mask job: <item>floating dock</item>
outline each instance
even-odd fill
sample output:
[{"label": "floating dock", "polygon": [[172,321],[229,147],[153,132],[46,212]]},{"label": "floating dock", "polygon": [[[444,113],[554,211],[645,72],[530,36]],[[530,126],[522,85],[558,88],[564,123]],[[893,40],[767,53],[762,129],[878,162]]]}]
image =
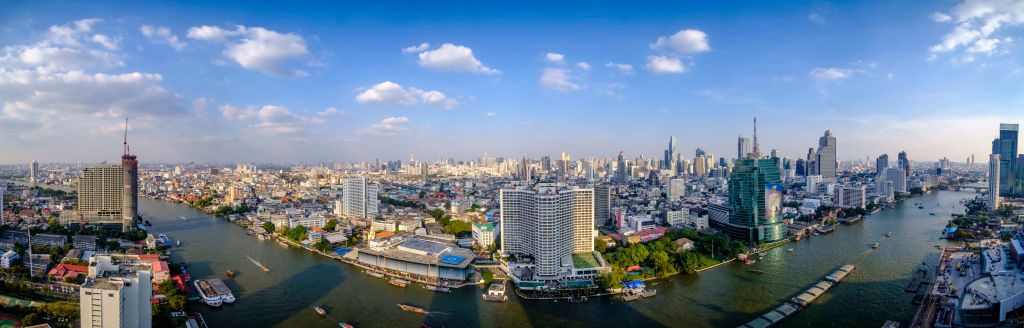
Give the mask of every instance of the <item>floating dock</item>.
[{"label": "floating dock", "polygon": [[855,265],[843,265],[843,266],[814,285],[782,305],[739,327],[742,328],[765,328],[775,326],[785,319],[793,315],[801,309],[808,306],[849,275],[855,269]]}]

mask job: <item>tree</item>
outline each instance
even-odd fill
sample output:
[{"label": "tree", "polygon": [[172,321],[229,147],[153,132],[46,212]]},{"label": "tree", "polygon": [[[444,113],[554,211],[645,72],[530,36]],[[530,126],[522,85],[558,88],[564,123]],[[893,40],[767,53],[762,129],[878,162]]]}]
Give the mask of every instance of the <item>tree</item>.
[{"label": "tree", "polygon": [[608,244],[603,240],[599,239],[595,239],[595,250],[602,254],[606,252],[608,248]]},{"label": "tree", "polygon": [[37,313],[33,312],[26,315],[22,318],[22,323],[21,321],[22,326],[30,326],[37,325],[42,323],[42,319],[40,315]]},{"label": "tree", "polygon": [[275,226],[270,222],[265,222],[262,226],[266,233],[270,234],[274,232],[275,228]]},{"label": "tree", "polygon": [[335,230],[338,223],[337,219],[331,219],[329,220],[328,220],[323,229],[330,232]]},{"label": "tree", "polygon": [[79,315],[79,308],[78,304],[72,302],[62,301],[55,302],[49,303],[45,306],[45,311],[51,315],[64,318],[77,318]]},{"label": "tree", "polygon": [[185,309],[186,303],[186,299],[184,295],[179,294],[175,294],[168,297],[168,301],[171,308],[176,311],[181,311]]},{"label": "tree", "polygon": [[326,252],[324,253],[331,251],[332,247],[330,243],[326,239],[322,239],[314,245],[314,248],[321,252]]},{"label": "tree", "polygon": [[482,277],[484,281],[485,284],[489,284],[494,278],[493,272],[487,271],[486,270],[482,272]]},{"label": "tree", "polygon": [[306,228],[300,225],[288,230],[287,235],[288,238],[294,241],[300,241],[306,239]]},{"label": "tree", "polygon": [[683,254],[682,261],[682,268],[685,273],[691,274],[695,272],[699,268],[700,262],[698,256],[693,252],[687,252]]},{"label": "tree", "polygon": [[671,274],[676,272],[671,260],[669,256],[666,252],[662,251],[657,251],[650,254],[650,258],[654,264],[655,268],[656,268],[659,275],[664,275]]}]

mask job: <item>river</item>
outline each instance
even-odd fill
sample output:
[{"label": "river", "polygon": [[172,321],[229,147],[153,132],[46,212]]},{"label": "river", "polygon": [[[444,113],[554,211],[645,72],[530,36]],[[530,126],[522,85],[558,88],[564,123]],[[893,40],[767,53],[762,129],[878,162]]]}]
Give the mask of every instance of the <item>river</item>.
[{"label": "river", "polygon": [[[183,243],[173,250],[173,261],[187,261],[193,278],[224,277],[225,269],[237,272],[236,279],[224,279],[239,300],[234,304],[215,310],[196,303],[192,308],[201,312],[212,327],[334,327],[342,320],[360,327],[418,327],[424,322],[434,326],[465,327],[582,326],[637,326],[736,327],[775,307],[816,282],[844,263],[858,266],[853,274],[809,307],[783,322],[783,327],[820,327],[824,326],[879,327],[887,318],[908,325],[916,308],[910,303],[914,295],[903,291],[910,275],[922,261],[933,265],[939,255],[935,245],[949,245],[937,238],[952,213],[963,213],[960,199],[975,197],[973,193],[938,191],[902,202],[893,209],[884,210],[850,226],[841,226],[836,232],[790,244],[770,251],[764,260],[750,266],[733,263],[696,275],[677,276],[653,283],[659,294],[655,298],[632,303],[601,297],[582,303],[526,301],[513,297],[506,303],[483,302],[480,295],[484,289],[464,288],[445,294],[430,292],[415,284],[403,289],[364,274],[352,266],[295,248],[287,249],[272,241],[261,241],[245,234],[241,227],[183,205],[147,199],[141,200],[141,213],[152,222],[151,233],[163,233]],[[416,304],[433,313],[428,316],[401,312],[396,303]],[[261,272],[246,256],[258,259],[271,268],[271,273]],[[316,315],[311,307],[324,304],[329,312],[326,319]],[[876,249],[869,248],[888,231],[895,233]],[[747,269],[763,269],[764,275],[749,273]],[[914,202],[924,202],[925,210],[914,207]]]}]

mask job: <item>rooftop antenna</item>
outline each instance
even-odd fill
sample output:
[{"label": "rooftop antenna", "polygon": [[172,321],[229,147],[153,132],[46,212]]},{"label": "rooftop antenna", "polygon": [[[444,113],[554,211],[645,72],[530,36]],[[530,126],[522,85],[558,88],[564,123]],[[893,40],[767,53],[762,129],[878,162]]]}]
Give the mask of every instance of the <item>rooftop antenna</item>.
[{"label": "rooftop antenna", "polygon": [[125,120],[124,139],[123,143],[124,149],[124,154],[125,156],[129,155],[130,151],[130,147],[127,142],[128,123],[128,119],[127,116]]},{"label": "rooftop antenna", "polygon": [[761,157],[759,149],[759,145],[757,137],[757,122],[756,115],[753,120],[754,125],[753,136],[753,150],[752,154],[755,159],[759,159]]}]

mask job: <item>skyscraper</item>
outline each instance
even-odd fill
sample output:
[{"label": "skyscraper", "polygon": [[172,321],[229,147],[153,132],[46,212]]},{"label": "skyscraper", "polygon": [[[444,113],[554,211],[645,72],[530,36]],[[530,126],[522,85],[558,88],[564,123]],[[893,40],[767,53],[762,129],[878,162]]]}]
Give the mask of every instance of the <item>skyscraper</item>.
[{"label": "skyscraper", "polygon": [[751,139],[740,136],[737,141],[737,155],[736,159],[745,159],[750,154],[751,150]]},{"label": "skyscraper", "polygon": [[358,219],[371,220],[378,214],[379,201],[377,197],[378,189],[377,185],[369,182],[368,178],[364,176],[343,179],[342,183],[343,187],[342,196],[343,214],[349,218]]},{"label": "skyscraper", "polygon": [[805,162],[806,167],[805,171],[806,175],[818,175],[817,166],[816,161],[817,155],[814,148],[809,148],[806,161]]},{"label": "skyscraper", "polygon": [[1000,154],[1000,166],[999,170],[1000,176],[999,187],[999,192],[1003,197],[1016,195],[1021,192],[1015,189],[1016,175],[1016,163],[1018,148],[1019,124],[1000,124],[999,138],[994,140],[992,154]]},{"label": "skyscraper", "polygon": [[595,226],[604,226],[610,218],[611,198],[609,186],[604,184],[594,185],[594,222]]},{"label": "skyscraper", "polygon": [[989,162],[989,173],[988,177],[989,181],[989,203],[993,211],[999,207],[1000,199],[1000,180],[1001,160],[1001,154],[991,154]]},{"label": "skyscraper", "polygon": [[124,176],[122,181],[124,190],[123,196],[124,198],[123,223],[122,228],[126,231],[135,228],[135,221],[138,217],[138,161],[136,156],[130,153],[130,147],[127,142],[128,122],[126,118],[125,125],[124,141],[123,143],[124,151],[121,160]]},{"label": "skyscraper", "polygon": [[889,159],[887,154],[881,154],[876,160],[876,175],[881,175],[883,170],[888,167],[889,163]]},{"label": "skyscraper", "polygon": [[617,162],[615,178],[614,180],[618,183],[628,183],[628,178],[626,172],[626,162],[624,158],[624,154],[621,150],[617,158]]},{"label": "skyscraper", "polygon": [[34,183],[38,183],[39,173],[39,165],[37,161],[33,160],[30,165],[29,172],[29,178],[30,182]]},{"label": "skyscraper", "polygon": [[504,254],[521,254],[533,256],[536,266],[533,278],[537,280],[556,280],[564,273],[563,259],[575,253],[594,252],[594,189],[584,188],[559,189],[554,184],[541,183],[534,189],[501,189],[499,198],[500,202],[501,249]]},{"label": "skyscraper", "polygon": [[898,164],[899,168],[903,170],[904,175],[908,178],[910,177],[910,162],[907,154],[905,151],[901,151],[898,155]]},{"label": "skyscraper", "polygon": [[828,181],[835,181],[838,167],[836,156],[836,138],[832,136],[831,130],[827,130],[823,136],[819,138],[819,146],[817,152],[816,162],[817,168],[817,174],[822,176],[822,178]]},{"label": "skyscraper", "polygon": [[750,159],[738,160],[729,181],[729,222],[722,228],[735,239],[753,243],[773,242],[785,238],[787,233],[787,227],[782,221],[781,209],[782,193],[782,186],[776,160],[772,159]]},{"label": "skyscraper", "polygon": [[672,170],[676,155],[677,138],[673,134],[670,138],[669,144],[667,149],[665,150],[663,162],[663,169]]},{"label": "skyscraper", "polygon": [[[124,216],[126,196],[124,180],[126,175],[122,166],[105,164],[85,168],[79,178],[78,189],[78,212],[81,220],[86,224],[125,224]],[[121,229],[128,229],[126,226]]]},{"label": "skyscraper", "polygon": [[6,184],[4,183],[0,183],[0,225],[3,225],[6,221],[5,222],[4,212],[5,206],[4,201],[4,197],[6,190]]}]

